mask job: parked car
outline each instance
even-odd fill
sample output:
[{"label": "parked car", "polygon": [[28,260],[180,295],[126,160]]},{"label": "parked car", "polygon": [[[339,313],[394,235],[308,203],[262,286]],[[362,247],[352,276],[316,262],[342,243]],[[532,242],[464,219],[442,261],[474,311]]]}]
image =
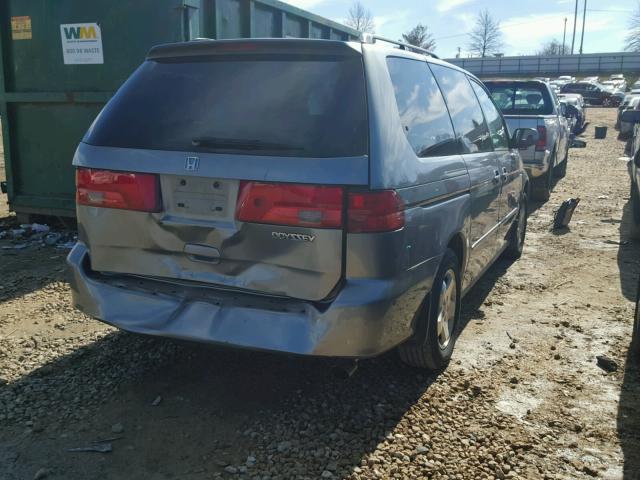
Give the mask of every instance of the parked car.
[{"label": "parked car", "polygon": [[621,92],[623,95],[627,88],[626,82],[623,80],[608,80],[601,83],[603,86],[613,93],[617,92]]},{"label": "parked car", "polygon": [[624,98],[622,103],[618,106],[617,117],[615,128],[619,130],[620,128],[620,124],[621,116],[622,112],[627,110],[629,106],[636,97],[639,97],[639,95],[629,94]]},{"label": "parked car", "polygon": [[630,123],[634,125],[632,136],[628,152],[632,160],[631,165],[631,217],[630,234],[633,239],[640,239],[640,125],[640,110],[633,109],[625,111],[621,114],[621,123]]},{"label": "parked car", "polygon": [[566,173],[570,140],[569,123],[562,113],[560,105],[546,83],[534,80],[497,80],[485,82],[494,100],[504,115],[511,132],[523,127],[536,129],[539,134],[538,142],[521,153],[527,173],[531,179],[531,195],[534,200],[546,201],[550,196],[553,176],[563,177]]},{"label": "parked car", "polygon": [[590,77],[586,77],[581,81],[586,82],[599,82],[599,77],[597,76],[588,76]]},{"label": "parked car", "polygon": [[619,130],[620,138],[626,138],[630,137],[633,133],[634,127],[634,123],[628,122],[622,120],[622,115],[625,111],[634,110],[640,110],[640,96],[633,96],[629,102],[622,110],[618,110],[620,120],[619,125]]},{"label": "parked car", "polygon": [[581,82],[577,82],[573,83],[568,83],[561,88],[561,93],[577,93],[582,95],[586,104],[591,105],[616,106],[620,104],[623,99],[613,95],[613,93],[603,86],[597,83]]},{"label": "parked car", "polygon": [[640,94],[640,81],[636,81],[630,88],[630,94]]},{"label": "parked car", "polygon": [[585,125],[585,112],[584,105],[579,98],[572,96],[576,94],[567,94],[559,96],[559,100],[563,107],[563,114],[568,120],[570,125],[569,130],[572,134],[577,135],[583,132]]},{"label": "parked car", "polygon": [[77,170],[77,213],[80,239],[70,254],[74,304],[89,315],[128,331],[245,348],[305,355],[357,358],[374,356],[397,346],[403,361],[419,367],[443,368],[450,358],[459,329],[461,298],[503,251],[516,258],[522,251],[526,231],[528,180],[518,151],[536,143],[537,131],[517,128],[510,138],[503,118],[480,81],[466,71],[430,56],[395,48],[372,37],[361,43],[303,39],[195,41],[156,47],[104,108],[78,146],[73,162]]}]

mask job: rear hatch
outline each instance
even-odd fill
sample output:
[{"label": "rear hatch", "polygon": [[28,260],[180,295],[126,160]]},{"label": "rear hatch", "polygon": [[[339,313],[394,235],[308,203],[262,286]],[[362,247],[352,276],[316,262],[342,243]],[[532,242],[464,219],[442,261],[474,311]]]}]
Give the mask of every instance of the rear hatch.
[{"label": "rear hatch", "polygon": [[347,190],[368,185],[368,129],[364,73],[361,53],[349,44],[328,41],[268,40],[257,41],[200,42],[156,48],[107,105],[87,133],[76,154],[80,237],[89,246],[91,266],[96,271],[135,275],[312,300],[320,300],[329,296],[341,280],[343,267]]}]

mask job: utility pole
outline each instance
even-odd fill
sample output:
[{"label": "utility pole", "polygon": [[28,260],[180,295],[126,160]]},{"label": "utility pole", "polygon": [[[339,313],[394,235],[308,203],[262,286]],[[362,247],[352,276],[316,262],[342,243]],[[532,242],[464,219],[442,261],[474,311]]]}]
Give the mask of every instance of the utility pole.
[{"label": "utility pole", "polygon": [[571,53],[573,56],[574,52],[575,39],[576,31],[577,21],[578,1],[579,0],[575,0],[574,24],[573,30],[573,34],[571,50]]},{"label": "utility pole", "polygon": [[587,8],[587,0],[584,0],[583,18],[582,25],[582,30],[580,48],[579,53],[582,54],[583,52],[583,45],[585,29],[586,12]]},{"label": "utility pole", "polygon": [[564,19],[564,28],[563,37],[561,54],[564,56],[565,54],[566,35],[567,18],[566,16]]}]

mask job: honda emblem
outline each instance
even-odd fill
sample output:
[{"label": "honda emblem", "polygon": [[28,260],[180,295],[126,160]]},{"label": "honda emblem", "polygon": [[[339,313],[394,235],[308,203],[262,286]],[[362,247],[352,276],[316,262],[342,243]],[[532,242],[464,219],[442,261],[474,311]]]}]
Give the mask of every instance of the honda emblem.
[{"label": "honda emblem", "polygon": [[197,171],[199,167],[199,157],[194,156],[190,156],[186,158],[185,165],[185,170],[190,171]]}]

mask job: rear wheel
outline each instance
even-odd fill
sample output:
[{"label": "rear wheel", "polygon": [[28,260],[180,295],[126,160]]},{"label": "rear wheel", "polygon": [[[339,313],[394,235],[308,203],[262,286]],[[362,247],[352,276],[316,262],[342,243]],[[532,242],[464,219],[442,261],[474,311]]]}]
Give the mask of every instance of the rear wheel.
[{"label": "rear wheel", "polygon": [[552,188],[552,183],[553,173],[555,166],[555,152],[546,173],[541,177],[537,178],[532,181],[531,196],[533,200],[538,201],[545,201],[549,200]]},{"label": "rear wheel", "polygon": [[512,225],[509,235],[507,248],[505,251],[505,256],[509,258],[516,259],[520,258],[522,254],[524,246],[527,227],[528,213],[528,200],[526,192],[524,192],[522,198],[516,221]]},{"label": "rear wheel", "polygon": [[416,333],[413,338],[399,346],[399,355],[402,361],[411,366],[433,370],[439,370],[446,367],[451,358],[456,338],[456,329],[459,322],[461,293],[459,260],[451,249],[447,249],[434,280],[433,288],[417,316]]},{"label": "rear wheel", "polygon": [[568,149],[563,160],[560,164],[555,167],[554,172],[554,176],[558,178],[563,178],[565,177],[567,172],[568,158]]}]

